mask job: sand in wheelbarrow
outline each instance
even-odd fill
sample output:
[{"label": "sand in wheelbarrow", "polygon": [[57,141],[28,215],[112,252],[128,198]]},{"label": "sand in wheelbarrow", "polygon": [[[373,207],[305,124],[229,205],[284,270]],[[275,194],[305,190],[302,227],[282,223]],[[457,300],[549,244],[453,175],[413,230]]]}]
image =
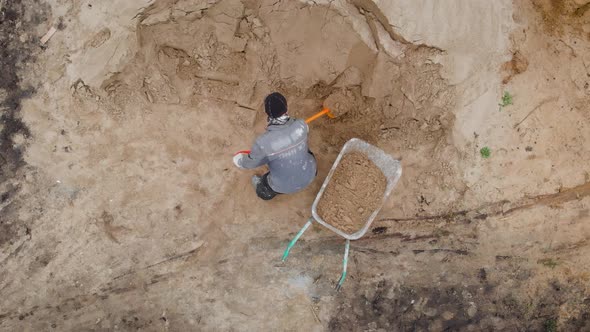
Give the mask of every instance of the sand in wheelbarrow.
[{"label": "sand in wheelbarrow", "polygon": [[327,223],[348,234],[356,233],[364,226],[370,216],[380,205],[387,186],[387,179],[379,168],[364,154],[357,152],[353,152],[344,155],[334,173],[317,206],[317,211],[320,217]]}]

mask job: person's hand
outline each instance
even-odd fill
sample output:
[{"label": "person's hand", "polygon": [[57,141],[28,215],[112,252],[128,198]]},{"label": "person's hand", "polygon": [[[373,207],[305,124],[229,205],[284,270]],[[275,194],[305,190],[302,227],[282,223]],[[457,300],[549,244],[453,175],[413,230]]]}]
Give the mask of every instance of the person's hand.
[{"label": "person's hand", "polygon": [[245,153],[236,153],[233,158],[233,162],[235,166],[241,169],[244,169],[241,164],[242,160],[247,154]]}]

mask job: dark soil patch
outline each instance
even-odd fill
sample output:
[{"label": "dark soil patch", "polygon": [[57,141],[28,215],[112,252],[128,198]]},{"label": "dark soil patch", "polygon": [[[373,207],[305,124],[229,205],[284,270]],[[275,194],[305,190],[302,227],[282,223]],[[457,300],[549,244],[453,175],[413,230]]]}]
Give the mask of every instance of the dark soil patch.
[{"label": "dark soil patch", "polygon": [[503,73],[503,79],[502,83],[507,84],[513,77],[526,71],[529,64],[527,59],[518,51],[513,53],[511,60],[503,64],[502,69]]},{"label": "dark soil patch", "polygon": [[[38,44],[38,38],[32,37],[36,35],[36,26],[45,21],[49,10],[49,6],[37,0],[12,0],[3,2],[0,11],[0,132],[0,184],[15,177],[18,169],[24,166],[23,156],[24,148],[20,145],[15,144],[14,139],[16,135],[29,136],[30,132],[20,117],[21,103],[23,99],[31,96],[35,89],[30,86],[23,86],[20,74],[29,67],[41,49]],[[0,246],[6,243],[11,243],[15,237],[24,236],[26,232],[19,231],[27,228],[17,224],[12,216],[19,212],[15,202],[9,202],[16,193],[17,186],[9,186],[8,192],[0,193],[2,203],[9,204],[5,207],[0,215]],[[27,33],[28,37],[24,42],[19,39]]]},{"label": "dark soil patch", "polygon": [[[356,292],[352,291],[340,298],[341,303],[329,323],[329,330],[334,331],[361,331],[382,329],[389,331],[460,331],[464,330],[483,331],[493,330],[502,331],[543,331],[549,322],[559,322],[559,330],[570,331],[587,329],[590,325],[590,307],[582,301],[578,301],[583,288],[578,285],[563,285],[553,281],[532,298],[518,296],[505,290],[499,291],[502,286],[494,285],[483,287],[475,282],[467,285],[434,285],[430,287],[406,285],[395,287],[387,281],[383,280],[375,284],[362,285],[362,289],[374,291]],[[568,302],[578,309],[578,314],[560,318],[560,307]],[[481,270],[478,279],[482,281]]]},{"label": "dark soil patch", "polygon": [[[30,96],[34,91],[34,87],[23,87],[19,73],[35,60],[35,55],[42,49],[35,43],[39,41],[32,37],[34,29],[41,22],[45,21],[49,6],[37,0],[25,1],[19,0],[5,1],[0,11],[0,119],[2,126],[0,133],[0,183],[14,175],[17,169],[23,165],[23,149],[14,145],[13,138],[17,133],[27,137],[31,134],[20,118],[19,114],[22,99]],[[26,33],[30,36],[23,43],[19,38]]]}]

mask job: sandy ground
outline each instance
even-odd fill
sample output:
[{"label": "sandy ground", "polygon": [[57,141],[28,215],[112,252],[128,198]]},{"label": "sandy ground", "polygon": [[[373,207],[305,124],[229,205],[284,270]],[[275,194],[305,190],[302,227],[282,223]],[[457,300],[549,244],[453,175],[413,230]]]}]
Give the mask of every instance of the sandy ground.
[{"label": "sandy ground", "polygon": [[[346,331],[517,331],[590,331],[590,5],[587,1],[387,0],[264,0],[0,1],[0,40],[2,44],[0,176],[0,331],[104,331],[111,330],[180,331],[323,330]],[[333,289],[340,272],[344,240],[316,225],[304,235],[285,264],[280,262],[282,250],[310,215],[311,203],[342,145],[353,136],[364,139],[403,161],[403,176],[368,234],[352,243],[348,279],[339,293]],[[311,124],[310,145],[319,160],[319,177],[307,190],[266,202],[255,197],[248,178],[258,171],[239,171],[232,166],[231,153],[246,148],[265,125],[261,99],[272,90],[287,95],[291,116],[306,117],[318,111],[327,95],[344,88],[354,92],[358,107],[335,119],[321,119]],[[38,41],[52,25],[58,30],[45,46]],[[498,107],[506,90],[514,97],[511,105]],[[483,146],[492,150],[489,159],[481,156]]]}]

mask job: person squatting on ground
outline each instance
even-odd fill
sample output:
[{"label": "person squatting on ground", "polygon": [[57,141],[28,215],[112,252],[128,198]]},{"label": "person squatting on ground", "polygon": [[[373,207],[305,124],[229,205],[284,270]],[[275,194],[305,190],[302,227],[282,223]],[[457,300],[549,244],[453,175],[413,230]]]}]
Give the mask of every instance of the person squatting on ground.
[{"label": "person squatting on ground", "polygon": [[317,165],[315,157],[308,147],[308,126],[303,120],[290,118],[287,112],[287,102],[284,96],[276,91],[265,98],[264,105],[268,123],[265,132],[256,139],[249,153],[240,153],[234,156],[234,164],[240,169],[252,169],[267,164],[270,171],[261,176],[256,175],[252,176],[252,183],[258,196],[264,200],[270,200],[278,194],[288,194],[297,192],[303,189],[311,183],[317,174]]}]

